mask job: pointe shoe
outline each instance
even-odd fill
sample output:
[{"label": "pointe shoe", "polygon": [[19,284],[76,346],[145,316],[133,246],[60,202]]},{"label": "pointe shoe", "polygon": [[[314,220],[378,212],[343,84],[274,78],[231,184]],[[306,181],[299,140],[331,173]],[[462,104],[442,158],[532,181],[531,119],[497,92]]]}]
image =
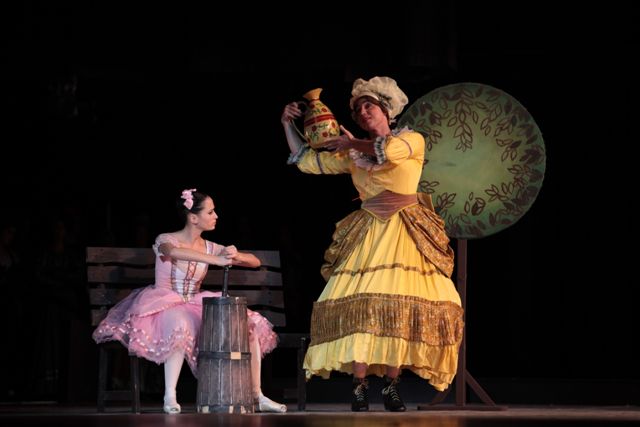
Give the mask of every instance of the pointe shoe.
[{"label": "pointe shoe", "polygon": [[258,412],[266,412],[283,413],[287,412],[287,406],[273,401],[262,394],[257,398],[256,405]]},{"label": "pointe shoe", "polygon": [[181,407],[177,402],[175,397],[168,398],[166,397],[165,396],[164,401],[163,411],[168,414],[179,414],[181,411]]}]

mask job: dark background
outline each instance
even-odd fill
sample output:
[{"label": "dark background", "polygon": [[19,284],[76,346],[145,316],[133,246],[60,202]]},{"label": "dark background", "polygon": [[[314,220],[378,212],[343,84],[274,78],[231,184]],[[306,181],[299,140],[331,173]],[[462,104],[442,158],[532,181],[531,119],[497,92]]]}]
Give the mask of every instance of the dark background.
[{"label": "dark background", "polygon": [[[311,11],[292,6],[228,4],[223,11],[213,6],[123,2],[18,2],[0,7],[2,154],[0,172],[2,226],[17,230],[13,245],[21,256],[21,283],[3,286],[37,330],[32,299],[44,299],[49,291],[31,275],[48,244],[53,224],[64,224],[71,247],[150,244],[156,234],[178,228],[173,213],[174,200],[183,188],[194,187],[213,195],[220,219],[209,239],[247,249],[279,249],[282,253],[290,328],[307,331],[312,303],[324,286],[318,270],[336,221],[358,207],[349,176],[309,176],[286,164],[288,150],[279,120],[283,106],[313,87],[324,87],[322,98],[344,125],[354,130],[346,105],[354,78],[392,75],[413,101],[441,85],[468,81],[492,85],[512,95],[529,110],[542,132],[547,152],[546,177],[535,204],[519,222],[494,236],[470,242],[467,319],[468,367],[476,378],[481,378],[502,401],[638,404],[637,295],[635,278],[637,109],[638,14],[625,2],[608,2],[561,11],[557,4],[541,5],[536,2],[468,2],[442,0],[430,2],[397,1],[380,8],[361,1],[342,5],[320,3]],[[20,392],[5,378],[2,394],[5,399],[83,399],[72,392],[44,387]],[[60,366],[80,360],[93,378],[93,353],[75,349],[87,343],[75,336],[51,365]],[[32,336],[26,327],[11,337],[28,341]]]}]

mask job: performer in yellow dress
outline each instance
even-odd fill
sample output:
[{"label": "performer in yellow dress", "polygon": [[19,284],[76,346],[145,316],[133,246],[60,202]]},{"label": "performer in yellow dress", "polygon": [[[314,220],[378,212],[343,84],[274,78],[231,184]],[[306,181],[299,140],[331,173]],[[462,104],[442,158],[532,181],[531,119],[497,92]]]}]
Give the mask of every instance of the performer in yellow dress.
[{"label": "performer in yellow dress", "polygon": [[352,411],[368,410],[367,374],[386,376],[383,391],[385,410],[402,411],[406,409],[397,389],[401,369],[409,369],[441,391],[450,386],[457,369],[458,353],[463,331],[463,313],[459,296],[450,278],[453,267],[453,253],[444,230],[444,222],[434,211],[428,194],[416,193],[423,166],[425,143],[423,135],[406,128],[392,131],[391,124],[409,100],[392,78],[375,76],[369,80],[358,79],[354,82],[350,104],[354,121],[369,134],[369,139],[358,139],[341,126],[343,134],[326,142],[327,151],[313,150],[294,131],[292,120],[302,115],[297,102],[285,106],[281,119],[291,152],[290,161],[305,173],[320,174],[349,173],[362,201],[362,207],[337,223],[331,246],[327,250],[321,271],[328,284],[314,305],[311,322],[311,342],[304,362],[307,378],[317,374],[327,379],[333,370],[354,374]]}]

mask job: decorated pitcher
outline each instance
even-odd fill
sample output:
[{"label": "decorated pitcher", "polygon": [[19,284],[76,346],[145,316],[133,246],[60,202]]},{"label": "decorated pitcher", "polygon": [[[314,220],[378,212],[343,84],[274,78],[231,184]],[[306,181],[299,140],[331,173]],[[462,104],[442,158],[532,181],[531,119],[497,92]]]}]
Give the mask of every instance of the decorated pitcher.
[{"label": "decorated pitcher", "polygon": [[335,117],[331,111],[319,98],[322,88],[317,88],[307,92],[302,96],[308,101],[305,105],[304,124],[304,129],[303,136],[312,148],[321,148],[326,140],[338,136],[340,133],[339,125]]}]

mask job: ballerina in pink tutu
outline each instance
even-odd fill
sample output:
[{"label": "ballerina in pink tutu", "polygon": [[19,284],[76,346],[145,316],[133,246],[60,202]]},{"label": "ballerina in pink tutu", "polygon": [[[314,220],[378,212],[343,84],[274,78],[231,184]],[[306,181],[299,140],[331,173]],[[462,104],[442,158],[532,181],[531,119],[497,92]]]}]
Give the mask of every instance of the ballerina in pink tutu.
[{"label": "ballerina in pink tutu", "polygon": [[[217,219],[212,198],[193,189],[183,190],[178,202],[178,211],[185,224],[182,230],[171,233],[159,234],[152,248],[156,254],[155,284],[132,291],[130,295],[113,307],[94,332],[93,337],[97,343],[118,339],[133,354],[164,365],[165,383],[164,412],[172,414],[180,413],[181,408],[176,399],[176,386],[184,359],[196,376],[197,348],[197,339],[200,328],[202,312],[202,297],[220,297],[220,292],[200,291],[200,286],[210,264],[220,266],[234,265],[254,268],[260,266],[260,261],[253,254],[240,252],[233,246],[223,246],[201,238],[202,232],[215,229]],[[257,409],[262,412],[286,412],[287,406],[271,400],[262,394],[260,382],[261,358],[277,346],[277,336],[273,331],[273,325],[259,313],[248,310],[248,321],[251,356],[252,390]]]}]

